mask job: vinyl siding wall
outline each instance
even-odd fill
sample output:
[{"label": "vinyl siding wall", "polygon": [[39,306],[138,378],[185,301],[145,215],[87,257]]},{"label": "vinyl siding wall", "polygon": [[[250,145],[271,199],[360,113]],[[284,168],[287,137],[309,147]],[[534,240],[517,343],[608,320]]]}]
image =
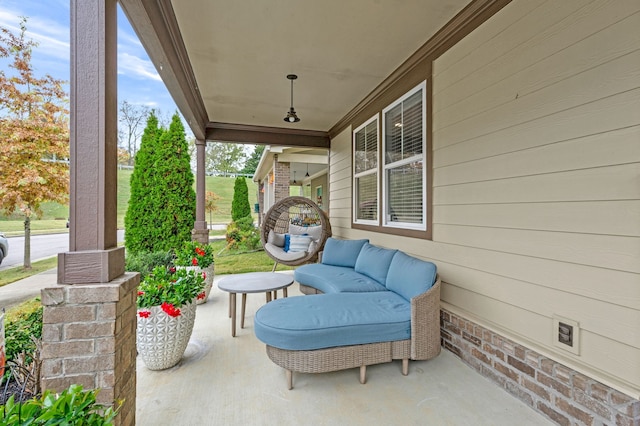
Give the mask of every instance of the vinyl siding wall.
[{"label": "vinyl siding wall", "polygon": [[[636,0],[548,0],[515,0],[436,60],[433,69],[433,241],[351,230],[351,127],[333,139],[330,160],[330,213],[334,235],[346,238],[368,238],[375,244],[396,248],[435,262],[443,279],[443,307],[638,398],[640,394],[640,3]],[[575,355],[554,345],[553,315],[577,321],[580,325],[580,355]]]}]

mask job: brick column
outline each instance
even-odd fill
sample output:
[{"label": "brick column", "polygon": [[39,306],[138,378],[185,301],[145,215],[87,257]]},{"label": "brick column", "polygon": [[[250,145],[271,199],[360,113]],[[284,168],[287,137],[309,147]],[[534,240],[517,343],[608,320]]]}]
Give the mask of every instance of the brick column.
[{"label": "brick column", "polygon": [[290,164],[287,162],[279,162],[277,153],[274,156],[274,163],[273,167],[274,173],[274,203],[279,201],[290,196]]},{"label": "brick column", "polygon": [[43,316],[42,379],[43,388],[61,391],[73,384],[80,384],[86,389],[99,389],[98,402],[109,406],[115,401],[125,399],[115,423],[122,425],[135,425],[136,351],[136,289],[139,283],[139,273],[127,273],[107,284],[63,285],[42,290],[42,303],[45,308]]},{"label": "brick column", "polygon": [[71,0],[70,162],[70,251],[58,255],[58,286],[42,290],[43,317],[42,368],[41,382],[44,389],[60,392],[72,384],[81,384],[86,389],[101,388],[98,401],[107,405],[124,399],[124,405],[115,420],[116,425],[135,425],[136,390],[136,317],[135,298],[140,274],[124,272],[124,248],[117,246],[116,230],[117,178],[117,0]]}]

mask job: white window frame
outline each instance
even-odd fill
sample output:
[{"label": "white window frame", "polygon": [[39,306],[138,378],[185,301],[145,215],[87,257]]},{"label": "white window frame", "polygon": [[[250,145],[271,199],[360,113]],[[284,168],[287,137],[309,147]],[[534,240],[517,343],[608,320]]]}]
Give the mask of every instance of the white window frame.
[{"label": "white window frame", "polygon": [[[352,151],[353,162],[352,166],[353,174],[353,223],[367,225],[372,225],[379,226],[380,222],[380,202],[379,198],[380,180],[380,129],[379,120],[380,114],[376,113],[375,115],[362,124],[352,132]],[[356,134],[374,121],[377,123],[376,128],[376,136],[377,140],[376,149],[376,167],[356,174],[356,154]],[[377,192],[375,209],[376,213],[376,219],[372,220],[358,219],[358,200],[357,196],[358,192],[358,179],[371,174],[376,174],[376,192]]]},{"label": "white window frame", "polygon": [[[382,211],[379,217],[382,221],[383,227],[425,231],[427,228],[427,207],[428,205],[426,197],[427,179],[427,160],[426,153],[427,149],[426,128],[427,107],[426,100],[426,81],[423,81],[404,95],[382,110],[382,152],[379,156],[379,167],[381,175],[379,178],[382,182]],[[422,154],[418,155],[388,164],[387,165],[385,159],[386,147],[386,113],[419,91],[422,91]],[[387,213],[388,205],[388,192],[387,171],[391,169],[411,163],[416,161],[422,161],[422,180],[423,184],[422,203],[422,223],[398,222],[391,222]]]}]

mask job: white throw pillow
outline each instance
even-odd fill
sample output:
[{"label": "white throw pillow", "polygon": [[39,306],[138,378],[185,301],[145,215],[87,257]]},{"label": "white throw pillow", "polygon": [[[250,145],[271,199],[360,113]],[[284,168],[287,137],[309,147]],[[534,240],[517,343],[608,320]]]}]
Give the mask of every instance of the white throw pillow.
[{"label": "white throw pillow", "polygon": [[270,230],[268,236],[267,243],[272,244],[279,247],[284,247],[285,241],[285,239],[284,234],[275,233],[273,230]]},{"label": "white throw pillow", "polygon": [[307,227],[297,225],[293,224],[289,224],[289,233],[292,235],[301,235],[307,233]]},{"label": "white throw pillow", "polygon": [[289,233],[293,235],[307,235],[311,236],[313,240],[317,241],[320,239],[322,232],[322,226],[317,225],[311,226],[301,226],[290,224],[289,227]]},{"label": "white throw pillow", "polygon": [[305,229],[308,229],[306,233],[312,237],[314,241],[319,241],[320,238],[322,234],[322,226],[316,225],[314,226],[310,226]]},{"label": "white throw pillow", "polygon": [[308,251],[310,243],[312,242],[312,236],[296,235],[290,235],[290,241],[289,252],[301,252]]}]

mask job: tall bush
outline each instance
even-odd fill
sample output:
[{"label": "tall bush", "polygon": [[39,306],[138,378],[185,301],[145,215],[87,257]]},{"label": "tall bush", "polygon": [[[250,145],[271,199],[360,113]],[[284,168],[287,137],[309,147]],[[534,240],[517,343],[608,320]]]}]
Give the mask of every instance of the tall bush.
[{"label": "tall bush", "polygon": [[248,193],[248,188],[244,177],[238,176],[235,181],[234,188],[234,194],[232,202],[232,210],[231,208],[232,220],[234,222],[240,219],[251,215],[251,210],[249,202]]},{"label": "tall bush", "polygon": [[144,252],[152,252],[156,235],[153,228],[156,205],[154,200],[155,188],[155,177],[154,160],[157,143],[162,130],[159,126],[155,112],[151,111],[148,117],[145,129],[141,138],[140,150],[135,154],[135,166],[130,179],[130,198],[124,220],[126,233],[125,246],[129,254]]},{"label": "tall bush", "polygon": [[156,213],[156,230],[159,234],[160,240],[154,245],[154,251],[175,249],[181,246],[184,241],[191,240],[191,232],[194,226],[196,206],[196,197],[194,189],[194,179],[190,162],[190,157],[183,124],[177,112],[173,117],[168,130],[160,136],[154,167],[157,174],[155,197],[157,208]]},{"label": "tall bush", "polygon": [[130,253],[166,251],[178,247],[185,241],[191,239],[191,232],[195,219],[195,193],[193,187],[194,180],[190,165],[190,158],[183,125],[177,113],[173,117],[168,130],[162,131],[154,114],[151,113],[141,143],[141,147],[136,156],[134,170],[131,180],[131,195],[125,221],[126,234],[125,246]]}]

